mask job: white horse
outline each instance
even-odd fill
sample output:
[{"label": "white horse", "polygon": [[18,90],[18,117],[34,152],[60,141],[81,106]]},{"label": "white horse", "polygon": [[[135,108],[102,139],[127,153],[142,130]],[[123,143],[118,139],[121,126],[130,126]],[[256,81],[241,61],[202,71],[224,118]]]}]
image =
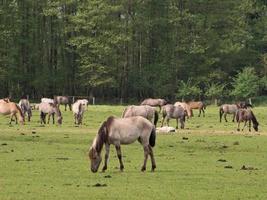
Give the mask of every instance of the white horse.
[{"label": "white horse", "polygon": [[155,147],[156,134],[154,125],[150,121],[140,116],[135,117],[125,118],[120,118],[110,117],[102,124],[97,134],[89,151],[89,157],[91,161],[91,172],[97,172],[101,162],[101,153],[103,145],[105,144],[106,153],[105,156],[105,162],[102,171],[105,171],[107,168],[107,161],[108,163],[110,144],[115,145],[117,153],[118,158],[120,163],[120,170],[123,171],[124,167],[122,160],[120,144],[131,144],[137,140],[143,145],[144,151],[144,163],[141,169],[142,171],[146,171],[146,163],[149,155],[150,155],[152,164],[152,172],[156,168],[156,164],[154,158],[152,147]]},{"label": "white horse", "polygon": [[50,103],[54,104],[55,103],[54,99],[48,98],[41,98],[41,103]]},{"label": "white horse", "polygon": [[83,104],[84,106],[88,106],[89,102],[87,99],[79,99],[75,102],[79,102]]},{"label": "white horse", "polygon": [[83,115],[86,110],[86,108],[87,104],[83,104],[85,103],[82,101],[78,101],[80,100],[76,101],[72,106],[72,109],[74,117],[74,123],[77,124],[82,124]]}]

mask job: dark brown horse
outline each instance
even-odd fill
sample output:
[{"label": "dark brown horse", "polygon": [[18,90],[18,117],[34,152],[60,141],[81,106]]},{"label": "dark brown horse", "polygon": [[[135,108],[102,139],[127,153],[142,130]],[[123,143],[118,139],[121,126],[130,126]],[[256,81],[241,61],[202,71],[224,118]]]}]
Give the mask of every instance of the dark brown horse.
[{"label": "dark brown horse", "polygon": [[149,99],[145,99],[141,104],[142,105],[148,105],[154,107],[158,107],[160,108],[159,112],[161,112],[161,107],[167,104],[167,101],[164,99],[157,99],[147,98]]},{"label": "dark brown horse", "polygon": [[244,127],[243,125],[242,132],[247,124],[248,121],[249,123],[249,131],[251,131],[251,122],[252,120],[254,130],[257,131],[258,131],[258,128],[259,124],[254,114],[251,109],[239,109],[236,114],[236,120],[238,124],[237,132],[238,131],[240,131],[240,123],[243,122],[244,122]]},{"label": "dark brown horse", "polygon": [[150,155],[152,164],[152,172],[156,168],[156,164],[154,158],[152,147],[155,147],[156,134],[154,125],[150,121],[140,116],[136,116],[138,117],[120,118],[110,117],[105,121],[102,124],[97,134],[89,151],[89,156],[91,163],[91,168],[90,166],[92,172],[97,172],[101,162],[101,153],[103,145],[105,144],[106,153],[105,156],[105,162],[102,171],[105,171],[107,168],[107,161],[108,163],[110,144],[115,145],[117,153],[118,158],[120,163],[120,170],[123,171],[124,167],[122,160],[121,149],[121,144],[131,144],[137,140],[143,145],[144,151],[144,163],[141,169],[142,171],[146,171],[146,163],[149,155]]}]

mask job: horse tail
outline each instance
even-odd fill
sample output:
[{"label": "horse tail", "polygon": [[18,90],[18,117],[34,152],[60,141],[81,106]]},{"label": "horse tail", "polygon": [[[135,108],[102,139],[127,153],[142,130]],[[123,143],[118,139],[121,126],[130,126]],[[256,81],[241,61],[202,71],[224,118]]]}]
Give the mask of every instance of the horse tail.
[{"label": "horse tail", "polygon": [[156,126],[158,121],[159,115],[157,110],[155,110],[154,115],[154,124],[156,128]]},{"label": "horse tail", "polygon": [[19,112],[19,113],[22,118],[24,123],[24,115],[20,107],[16,104],[15,105],[16,107]]},{"label": "horse tail", "polygon": [[149,140],[149,144],[152,148],[153,147],[155,146],[156,138],[156,131],[154,126],[153,128],[150,135]]}]

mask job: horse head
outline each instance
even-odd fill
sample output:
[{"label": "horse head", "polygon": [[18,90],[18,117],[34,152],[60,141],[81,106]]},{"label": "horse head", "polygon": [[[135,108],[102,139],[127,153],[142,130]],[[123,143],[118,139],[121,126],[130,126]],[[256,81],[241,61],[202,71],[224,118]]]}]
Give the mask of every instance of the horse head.
[{"label": "horse head", "polygon": [[97,172],[99,167],[102,160],[101,155],[101,153],[98,153],[96,149],[93,147],[91,147],[89,151],[89,158],[91,162],[91,170],[94,174],[95,173]]}]

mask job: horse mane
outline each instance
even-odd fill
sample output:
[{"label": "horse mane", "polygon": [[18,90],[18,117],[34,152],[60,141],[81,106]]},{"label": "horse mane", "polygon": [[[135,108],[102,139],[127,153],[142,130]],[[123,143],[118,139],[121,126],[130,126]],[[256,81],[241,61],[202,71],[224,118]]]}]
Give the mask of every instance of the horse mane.
[{"label": "horse mane", "polygon": [[104,121],[98,131],[97,140],[96,138],[95,148],[97,152],[101,152],[104,142],[105,144],[108,140],[108,136],[109,128],[114,118],[112,115],[111,117],[110,117],[105,121]]}]

